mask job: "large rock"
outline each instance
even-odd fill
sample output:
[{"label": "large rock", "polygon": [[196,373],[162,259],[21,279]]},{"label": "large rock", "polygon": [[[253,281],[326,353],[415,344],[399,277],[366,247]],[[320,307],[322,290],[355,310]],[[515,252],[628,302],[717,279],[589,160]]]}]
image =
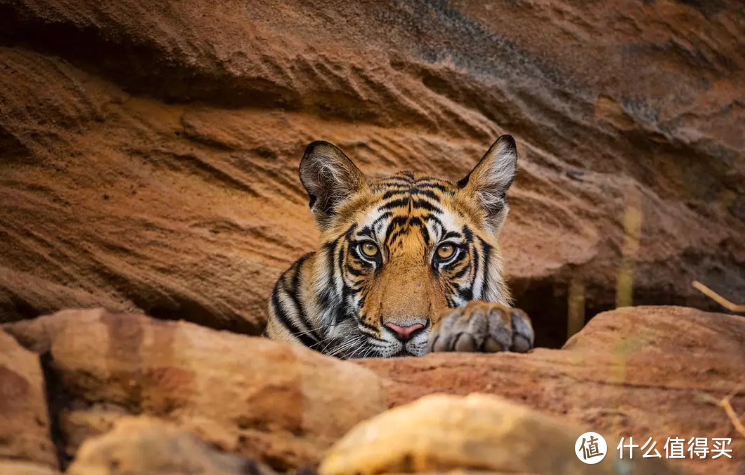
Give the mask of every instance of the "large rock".
[{"label": "large rock", "polygon": [[[711,447],[713,438],[731,438],[732,458],[681,460],[681,464],[700,474],[734,474],[745,462],[745,440],[736,430],[722,407],[717,404],[745,380],[745,318],[675,307],[635,307],[599,314],[560,350],[537,349],[529,354],[502,353],[495,355],[465,354],[432,354],[423,358],[359,360],[358,364],[374,370],[386,379],[390,406],[399,406],[433,393],[465,395],[472,393],[494,394],[607,435],[608,447],[616,449],[621,437],[633,437],[635,444],[642,445],[652,436],[660,453],[668,438],[706,437]],[[745,390],[732,397],[731,403],[739,415],[745,409]]]},{"label": "large rock", "polygon": [[222,453],[210,446],[193,434],[185,432],[172,425],[157,420],[140,417],[138,418],[125,418],[117,422],[112,431],[86,441],[79,450],[75,460],[66,473],[70,475],[178,475],[185,474],[224,475],[274,475],[273,471],[262,465],[233,455]]},{"label": "large rock", "polygon": [[38,355],[22,347],[9,335],[0,329],[0,469],[5,458],[20,462],[29,462],[35,465],[57,468],[57,458],[55,448],[51,441],[50,426],[47,408],[44,377]]},{"label": "large rock", "polygon": [[45,361],[47,373],[57,382],[55,396],[59,399],[54,416],[64,444],[61,448],[70,459],[86,439],[108,431],[117,420],[132,414],[156,416],[176,424],[224,450],[269,464],[280,469],[316,464],[325,450],[355,424],[384,410],[387,404],[380,380],[371,371],[354,364],[323,356],[308,349],[257,338],[216,331],[185,322],[165,322],[138,315],[117,315],[100,310],[72,311],[6,325],[4,329],[29,348],[48,355]]},{"label": "large rock", "polygon": [[5,460],[0,460],[0,472],[4,475],[57,475],[60,473],[55,470],[53,470],[47,466],[37,464],[28,462],[24,462]]},{"label": "large rock", "polygon": [[575,443],[586,430],[493,396],[473,395],[464,398],[455,396],[436,395],[423,398],[409,405],[397,408],[358,425],[329,450],[319,469],[319,475],[371,475],[401,473],[445,473],[455,469],[478,470],[494,473],[536,475],[615,475],[621,473],[632,473],[636,475],[670,475],[687,473],[680,469],[668,466],[659,460],[623,459],[610,447],[600,450],[603,456],[598,464],[584,464],[575,453]]},{"label": "large rock", "polygon": [[[745,377],[745,318],[674,307],[636,307],[600,314],[560,350],[537,349],[529,354],[435,354],[420,358],[378,359],[343,362],[314,353],[307,349],[205,328],[184,322],[160,321],[137,315],[118,315],[99,310],[69,310],[50,316],[3,325],[3,329],[26,347],[43,355],[44,372],[49,384],[52,416],[64,466],[87,440],[109,432],[118,423],[135,414],[160,418],[222,450],[285,470],[318,463],[325,451],[346,433],[359,422],[436,392],[463,395],[482,393],[497,395],[528,407],[542,415],[509,406],[507,412],[539,424],[526,433],[513,433],[511,437],[580,426],[605,434],[610,451],[615,449],[621,437],[632,437],[637,445],[653,437],[660,452],[668,437],[732,438],[733,459],[686,459],[679,462],[696,473],[734,475],[745,460],[745,443],[719,404]],[[384,427],[388,427],[380,437],[398,445],[422,439],[418,425]],[[7,337],[16,366],[25,358],[37,360]],[[392,465],[384,470],[399,470],[404,448],[389,451]],[[440,411],[431,410],[431,426],[452,424]],[[745,393],[735,393],[730,402],[738,414],[745,405]],[[419,471],[442,470],[442,465],[425,463],[416,467]],[[442,443],[457,441],[457,430],[446,429],[441,437],[454,436]],[[381,454],[383,445],[369,446],[370,453]],[[544,425],[544,415],[561,419]],[[428,453],[445,453],[432,444]],[[478,398],[465,406],[481,407]],[[126,437],[118,435],[106,440],[123,441]],[[541,469],[535,464],[524,469]]]},{"label": "large rock", "polygon": [[97,306],[195,322],[257,334],[262,328],[266,298],[276,277],[293,260],[315,247],[317,236],[296,171],[303,147],[314,138],[335,141],[372,174],[405,168],[460,179],[502,131],[516,135],[521,155],[519,175],[511,192],[512,212],[502,238],[518,301],[538,320],[538,344],[562,344],[566,293],[571,278],[584,282],[589,314],[613,307],[624,238],[623,217],[626,206],[642,213],[641,247],[632,258],[637,302],[712,305],[689,287],[691,279],[701,280],[729,296],[745,295],[745,154],[743,101],[745,61],[739,39],[745,34],[745,15],[738,0],[707,2],[617,0],[578,6],[568,0],[493,3],[300,1],[222,2],[209,8],[188,2],[129,0],[0,0],[0,143],[3,165],[0,175],[0,319],[15,320],[73,306]]}]

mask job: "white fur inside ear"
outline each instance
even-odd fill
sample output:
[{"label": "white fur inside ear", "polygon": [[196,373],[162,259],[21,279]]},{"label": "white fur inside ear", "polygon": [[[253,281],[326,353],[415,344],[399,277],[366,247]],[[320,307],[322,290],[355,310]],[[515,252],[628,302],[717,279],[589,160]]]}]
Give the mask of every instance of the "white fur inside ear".
[{"label": "white fur inside ear", "polygon": [[505,195],[507,190],[511,185],[516,173],[517,153],[514,141],[511,137],[501,137],[490,149],[474,171],[476,176],[472,176],[469,183],[484,208],[491,214],[500,212],[505,204]]},{"label": "white fur inside ear", "polygon": [[493,152],[494,156],[490,162],[487,181],[492,183],[494,188],[498,188],[506,192],[515,177],[517,161],[517,151],[512,141],[499,141],[497,149]]},{"label": "white fur inside ear", "polygon": [[338,161],[334,161],[332,157],[323,155],[315,158],[316,163],[314,165],[316,169],[317,179],[327,194],[326,199],[332,203],[338,203],[344,200],[351,193],[354,179],[350,175],[348,170],[339,165]]},{"label": "white fur inside ear", "polygon": [[363,185],[364,177],[360,171],[342,151],[330,143],[317,141],[312,143],[307,147],[300,165],[300,178],[311,198],[311,208],[319,224],[322,228],[327,225],[330,218],[338,207]]}]

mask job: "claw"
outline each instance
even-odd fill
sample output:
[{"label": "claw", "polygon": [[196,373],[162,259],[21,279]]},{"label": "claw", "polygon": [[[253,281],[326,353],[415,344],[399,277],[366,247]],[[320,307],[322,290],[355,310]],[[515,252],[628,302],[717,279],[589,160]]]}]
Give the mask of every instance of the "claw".
[{"label": "claw", "polygon": [[454,309],[449,309],[444,317],[434,327],[430,337],[429,350],[435,352],[489,352],[510,351],[523,353],[532,350],[534,339],[534,333],[528,316],[522,310],[509,308],[501,304],[476,301],[472,301],[461,307]]}]

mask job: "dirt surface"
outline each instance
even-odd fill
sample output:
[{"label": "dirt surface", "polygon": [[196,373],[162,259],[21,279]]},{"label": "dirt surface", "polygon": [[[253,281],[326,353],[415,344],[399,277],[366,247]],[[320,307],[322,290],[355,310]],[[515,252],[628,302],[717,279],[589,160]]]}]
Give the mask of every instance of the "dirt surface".
[{"label": "dirt surface", "polygon": [[[615,305],[618,268],[632,269],[636,303],[673,303],[716,309],[689,285],[696,278],[735,300],[745,295],[745,107],[744,11],[737,0],[709,2],[615,0],[609,3],[541,0],[490,3],[430,2],[190,2],[0,0],[0,321],[14,321],[65,308],[98,306],[168,318],[182,318],[213,327],[258,335],[265,319],[265,302],[274,281],[289,263],[315,247],[317,235],[296,170],[303,149],[311,140],[324,139],[338,144],[370,175],[409,169],[452,179],[462,178],[501,132],[516,136],[520,154],[518,178],[509,195],[512,211],[501,241],[517,303],[527,309],[537,323],[538,345],[559,346],[565,340],[566,294],[571,280],[584,285],[588,316]],[[642,219],[638,252],[624,243],[624,209],[639,210]],[[624,249],[633,258],[622,265]]]}]

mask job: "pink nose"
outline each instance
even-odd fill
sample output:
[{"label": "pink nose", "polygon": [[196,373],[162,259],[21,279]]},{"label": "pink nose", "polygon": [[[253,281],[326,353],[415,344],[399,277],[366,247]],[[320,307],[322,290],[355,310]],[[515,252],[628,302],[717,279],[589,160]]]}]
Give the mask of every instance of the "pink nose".
[{"label": "pink nose", "polygon": [[385,323],[385,327],[393,331],[398,339],[403,342],[410,340],[413,334],[418,330],[424,328],[423,324],[418,323],[407,326],[402,326],[392,323]]}]

